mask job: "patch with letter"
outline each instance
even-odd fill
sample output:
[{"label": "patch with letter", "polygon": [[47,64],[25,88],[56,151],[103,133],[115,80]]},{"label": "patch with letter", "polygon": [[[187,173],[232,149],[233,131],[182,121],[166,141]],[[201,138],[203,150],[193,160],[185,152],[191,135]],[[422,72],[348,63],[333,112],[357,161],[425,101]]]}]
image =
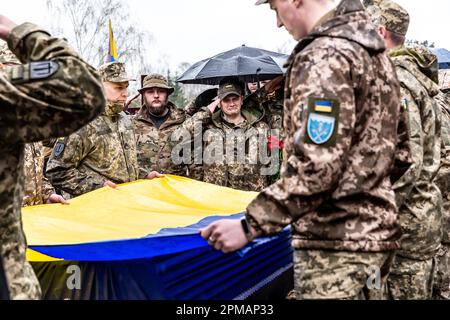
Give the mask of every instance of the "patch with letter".
[{"label": "patch with letter", "polygon": [[54,152],[54,157],[56,158],[60,158],[62,155],[65,149],[66,144],[65,143],[65,139],[63,140],[58,140],[56,144],[55,143]]},{"label": "patch with letter", "polygon": [[41,61],[37,62],[32,62],[28,64],[7,67],[7,72],[12,83],[17,84],[24,83],[32,81],[46,79],[50,77],[56,73],[59,69],[59,63],[52,61]]},{"label": "patch with letter", "polygon": [[318,145],[326,147],[334,146],[336,143],[336,137],[338,130],[340,108],[340,104],[336,99],[332,99],[310,98],[308,102],[308,116],[305,141],[306,143]]}]

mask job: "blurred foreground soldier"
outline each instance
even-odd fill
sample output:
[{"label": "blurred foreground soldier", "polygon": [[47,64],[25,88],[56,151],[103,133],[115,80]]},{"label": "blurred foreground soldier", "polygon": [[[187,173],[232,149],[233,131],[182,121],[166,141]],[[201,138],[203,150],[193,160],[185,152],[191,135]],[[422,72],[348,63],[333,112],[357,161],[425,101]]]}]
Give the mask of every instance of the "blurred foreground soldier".
[{"label": "blurred foreground soldier", "polygon": [[[277,13],[278,27],[284,26],[299,43],[291,56],[286,83],[284,114],[284,127],[286,131],[283,167],[280,180],[263,191],[247,209],[246,219],[241,221],[225,220],[214,223],[202,231],[202,236],[219,250],[230,252],[243,247],[256,236],[275,234],[291,223],[293,229],[295,287],[298,299],[352,299],[379,298],[392,260],[394,250],[399,248],[399,230],[395,197],[390,181],[390,171],[394,163],[397,135],[397,117],[400,101],[400,92],[393,65],[385,54],[385,45],[370,22],[359,0],[342,0],[338,6],[331,0],[261,0],[257,3],[269,3]],[[376,284],[369,280],[375,271],[380,282]]]},{"label": "blurred foreground soldier", "polygon": [[[25,144],[24,161],[25,178],[24,187],[24,197],[22,206],[29,206],[40,205],[46,203],[67,203],[62,196],[56,195],[54,189],[44,175],[44,147],[41,141],[35,143]],[[7,66],[20,65],[21,63],[13,53],[9,49],[6,43],[0,47],[0,62],[2,66]]]},{"label": "blurred foreground soldier", "polygon": [[39,283],[30,265],[26,260],[26,246],[21,219],[20,208],[22,203],[24,175],[23,166],[24,144],[71,134],[94,119],[104,108],[105,100],[100,81],[95,70],[83,61],[65,41],[51,37],[48,33],[35,25],[28,23],[18,26],[5,17],[0,15],[0,38],[8,41],[8,46],[24,65],[13,66],[0,70],[0,226],[1,257],[5,271],[11,299],[40,299]]},{"label": "blurred foreground soldier", "polygon": [[23,207],[56,203],[69,204],[61,195],[56,194],[55,190],[48,180],[44,175],[45,157],[44,151],[45,149],[41,141],[34,143],[25,145],[24,166],[25,177],[24,190],[24,196],[22,205]]},{"label": "blurred foreground soldier", "polygon": [[[282,150],[284,142],[283,123],[284,83],[285,77],[281,76],[269,81],[262,82],[262,87],[245,98],[244,103],[244,107],[249,109],[262,108],[265,113],[264,122],[267,123],[270,129],[269,145],[269,149],[271,153],[279,152],[280,154],[279,158],[282,159]],[[269,184],[273,184],[278,180],[280,176],[281,162],[277,163],[278,169],[274,170],[275,174],[270,177]]]},{"label": "blurred foreground soldier", "polygon": [[440,111],[435,99],[439,92],[437,66],[437,58],[423,46],[416,46],[408,48],[403,47],[409,24],[409,16],[405,9],[394,2],[389,0],[382,0],[375,5],[369,6],[367,10],[385,41],[389,51],[389,55],[395,64],[397,75],[401,84],[401,91],[402,101],[409,120],[411,152],[413,163],[409,170],[394,183],[394,189],[397,194],[397,204],[399,208],[399,218],[403,234],[401,248],[397,253],[388,281],[389,296],[393,299],[430,299],[435,268],[435,257],[441,244],[442,230],[441,193],[434,180],[439,169],[441,157],[441,122]]},{"label": "blurred foreground soldier", "polygon": [[442,208],[443,218],[443,230],[442,245],[437,255],[437,259],[436,274],[434,286],[433,298],[450,300],[450,97],[441,92],[436,98],[441,108],[442,120],[441,135],[442,139],[441,158],[441,164],[436,179],[436,183],[439,187],[441,191],[443,200]]},{"label": "blurred foreground soldier", "polygon": [[53,186],[71,197],[76,197],[103,187],[108,186],[115,188],[116,184],[120,184],[134,181],[138,179],[138,167],[136,153],[136,145],[131,118],[123,113],[128,94],[129,78],[126,72],[124,64],[119,62],[112,62],[99,67],[107,99],[107,106],[104,114],[88,125],[69,137],[59,140],[56,145],[47,165],[47,175]]},{"label": "blurred foreground soldier", "polygon": [[169,101],[169,96],[174,92],[174,88],[170,87],[167,80],[164,76],[157,74],[152,74],[145,77],[143,86],[139,91],[144,99],[144,104],[133,120],[135,130],[137,147],[138,161],[140,170],[139,177],[144,179],[150,171],[156,171],[166,174],[171,174],[181,176],[187,176],[188,172],[187,165],[175,165],[172,159],[172,151],[176,144],[171,139],[172,134],[186,120],[186,115],[184,111],[177,108],[173,103]]},{"label": "blurred foreground soldier", "polygon": [[0,258],[0,301],[8,300],[10,299],[7,281],[6,282],[6,277],[3,265],[3,262]]}]

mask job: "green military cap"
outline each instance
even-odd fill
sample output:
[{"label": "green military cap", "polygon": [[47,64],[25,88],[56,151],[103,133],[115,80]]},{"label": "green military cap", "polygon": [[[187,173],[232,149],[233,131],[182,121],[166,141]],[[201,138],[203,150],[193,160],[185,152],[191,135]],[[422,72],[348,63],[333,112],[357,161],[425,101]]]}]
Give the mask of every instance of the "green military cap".
[{"label": "green military cap", "polygon": [[102,81],[107,82],[111,82],[118,83],[125,82],[134,81],[136,80],[130,78],[127,73],[125,69],[125,65],[123,63],[119,62],[110,62],[112,63],[108,63],[101,66],[98,71],[102,79]]},{"label": "green military cap", "polygon": [[147,90],[153,88],[158,88],[165,89],[167,90],[169,95],[171,95],[175,90],[173,87],[169,86],[168,80],[162,75],[158,74],[150,74],[144,78],[143,84],[142,88],[138,90],[141,94]]},{"label": "green military cap", "polygon": [[367,6],[367,11],[376,25],[381,25],[385,26],[387,30],[403,36],[406,35],[408,30],[410,21],[410,17],[407,11],[402,7],[393,1],[389,0],[373,0],[364,2]]},{"label": "green military cap", "polygon": [[5,64],[14,64],[18,65],[21,64],[21,63],[14,53],[11,52],[6,43],[0,46],[0,63]]},{"label": "green military cap", "polygon": [[242,96],[243,94],[243,84],[236,78],[230,78],[222,81],[219,86],[218,95],[219,99],[222,100],[226,98],[227,96],[232,95]]},{"label": "green military cap", "polygon": [[258,0],[255,5],[259,5],[267,3],[269,3],[269,0]]}]

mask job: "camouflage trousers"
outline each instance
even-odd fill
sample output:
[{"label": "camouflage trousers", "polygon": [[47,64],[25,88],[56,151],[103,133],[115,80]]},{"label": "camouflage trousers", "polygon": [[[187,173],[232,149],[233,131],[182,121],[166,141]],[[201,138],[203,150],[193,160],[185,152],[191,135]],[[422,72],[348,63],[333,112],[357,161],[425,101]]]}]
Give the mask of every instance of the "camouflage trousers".
[{"label": "camouflage trousers", "polygon": [[433,289],[433,299],[440,300],[450,300],[450,244],[443,244],[436,257],[437,262],[435,277]]},{"label": "camouflage trousers", "polygon": [[341,252],[309,250],[296,250],[294,253],[294,268],[295,290],[287,299],[310,300],[337,299],[354,300],[380,300],[384,298],[385,294],[385,285],[394,254],[389,252],[377,253]]},{"label": "camouflage trousers", "polygon": [[434,275],[436,268],[436,260],[432,258],[424,261],[416,260],[411,259],[397,255],[394,260],[388,280],[388,298],[394,300],[426,300],[431,299],[432,295]]},{"label": "camouflage trousers", "polygon": [[[41,296],[40,286],[36,276],[30,264],[24,260],[25,254],[25,249],[18,248],[14,245],[12,246],[3,246],[3,252],[8,252],[3,258],[6,279],[8,286],[10,297],[13,300],[38,300]],[[9,251],[8,247],[13,250]]]},{"label": "camouflage trousers", "polygon": [[[4,270],[10,296],[11,300],[38,300],[41,296],[40,286],[36,276],[30,264],[26,260],[26,245],[17,236],[17,241],[10,241],[6,243],[2,243],[0,247],[1,253],[0,258],[2,258]],[[14,226],[8,230],[0,229],[0,234],[4,232],[12,233],[10,232],[23,232],[20,221],[14,223]]]}]

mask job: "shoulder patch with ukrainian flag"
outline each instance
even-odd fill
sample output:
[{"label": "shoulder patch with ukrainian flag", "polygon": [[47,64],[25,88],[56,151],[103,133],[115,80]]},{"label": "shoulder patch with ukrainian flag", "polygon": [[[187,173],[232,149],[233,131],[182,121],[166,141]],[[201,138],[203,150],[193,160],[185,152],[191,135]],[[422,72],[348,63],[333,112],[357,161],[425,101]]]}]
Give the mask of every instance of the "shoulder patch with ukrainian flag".
[{"label": "shoulder patch with ukrainian flag", "polygon": [[403,109],[406,110],[408,109],[408,100],[407,99],[403,99],[402,102]]},{"label": "shoulder patch with ukrainian flag", "polygon": [[305,140],[306,143],[318,145],[326,147],[330,147],[336,145],[336,137],[338,130],[340,107],[339,101],[335,99],[317,98],[309,98],[308,103],[308,109],[307,134]]}]

